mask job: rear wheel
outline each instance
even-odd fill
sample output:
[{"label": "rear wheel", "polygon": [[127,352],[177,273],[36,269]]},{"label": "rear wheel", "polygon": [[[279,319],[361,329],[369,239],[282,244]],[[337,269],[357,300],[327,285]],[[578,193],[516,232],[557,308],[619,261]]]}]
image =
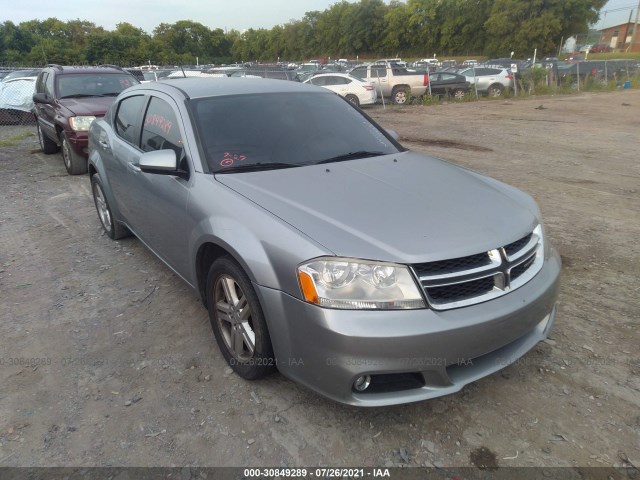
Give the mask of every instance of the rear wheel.
[{"label": "rear wheel", "polygon": [[456,89],[451,93],[453,98],[456,100],[463,100],[466,94],[465,90],[463,89]]},{"label": "rear wheel", "polygon": [[241,267],[229,257],[221,257],[212,264],[207,279],[207,302],[211,324],[218,345],[226,361],[235,372],[244,379],[251,380],[263,377],[275,370],[276,364],[266,323],[258,298],[248,277]]},{"label": "rear wheel", "polygon": [[408,100],[408,92],[406,88],[404,87],[398,87],[393,90],[392,95],[392,100],[394,104],[396,104],[400,105],[405,104]]},{"label": "rear wheel", "polygon": [[348,94],[350,95],[346,95],[345,98],[348,102],[356,106],[359,106],[360,104],[359,100],[357,96],[352,94]]},{"label": "rear wheel", "polygon": [[488,87],[488,95],[491,97],[499,97],[502,95],[504,88],[501,84],[494,84]]},{"label": "rear wheel", "polygon": [[70,175],[78,175],[87,173],[87,159],[78,154],[73,150],[67,137],[66,132],[62,132],[61,137],[61,149],[65,167]]},{"label": "rear wheel", "polygon": [[[39,124],[37,124],[37,131],[39,143],[43,153],[48,154],[52,154],[57,152],[58,148],[57,144],[46,136],[42,130]],[[37,118],[36,121],[37,123]]]}]

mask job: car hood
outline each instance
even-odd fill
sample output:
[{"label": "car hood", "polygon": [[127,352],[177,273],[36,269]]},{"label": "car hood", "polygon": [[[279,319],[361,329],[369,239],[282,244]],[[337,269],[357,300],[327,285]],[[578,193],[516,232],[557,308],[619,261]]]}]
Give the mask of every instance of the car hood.
[{"label": "car hood", "polygon": [[337,255],[405,263],[416,263],[470,255],[502,246],[521,238],[537,225],[537,208],[532,198],[514,188],[443,161],[411,152],[397,154],[330,164],[267,171],[215,175],[218,181],[276,215]]},{"label": "car hood", "polygon": [[98,117],[104,116],[106,112],[116,98],[115,96],[110,96],[108,97],[93,97],[71,98],[60,99],[59,103],[73,113],[78,116],[92,115]]}]

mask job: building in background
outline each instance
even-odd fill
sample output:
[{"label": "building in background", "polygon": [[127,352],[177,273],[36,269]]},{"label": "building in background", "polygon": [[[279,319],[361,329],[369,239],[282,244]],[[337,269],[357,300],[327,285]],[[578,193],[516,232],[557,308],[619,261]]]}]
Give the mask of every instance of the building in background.
[{"label": "building in background", "polygon": [[629,22],[609,27],[600,30],[600,44],[608,46],[617,52],[640,52],[640,34],[633,35],[634,27],[637,28],[636,24]]}]

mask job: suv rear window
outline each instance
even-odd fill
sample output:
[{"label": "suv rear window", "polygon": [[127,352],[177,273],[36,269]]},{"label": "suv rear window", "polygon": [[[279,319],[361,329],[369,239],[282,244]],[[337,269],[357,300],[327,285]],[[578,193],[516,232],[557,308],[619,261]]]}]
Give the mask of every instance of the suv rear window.
[{"label": "suv rear window", "polygon": [[116,96],[125,89],[133,85],[135,81],[131,75],[125,74],[88,74],[66,74],[57,76],[57,86],[58,98],[73,98],[95,96]]}]

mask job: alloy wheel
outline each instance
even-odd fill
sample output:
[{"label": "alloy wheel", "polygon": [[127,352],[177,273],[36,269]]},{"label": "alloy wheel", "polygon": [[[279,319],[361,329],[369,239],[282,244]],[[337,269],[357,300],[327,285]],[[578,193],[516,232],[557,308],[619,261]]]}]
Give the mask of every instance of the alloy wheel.
[{"label": "alloy wheel", "polygon": [[225,345],[230,354],[238,361],[244,363],[248,362],[254,356],[256,337],[252,325],[252,310],[243,291],[235,280],[230,275],[221,275],[215,282],[213,298],[215,302],[216,315]]}]

